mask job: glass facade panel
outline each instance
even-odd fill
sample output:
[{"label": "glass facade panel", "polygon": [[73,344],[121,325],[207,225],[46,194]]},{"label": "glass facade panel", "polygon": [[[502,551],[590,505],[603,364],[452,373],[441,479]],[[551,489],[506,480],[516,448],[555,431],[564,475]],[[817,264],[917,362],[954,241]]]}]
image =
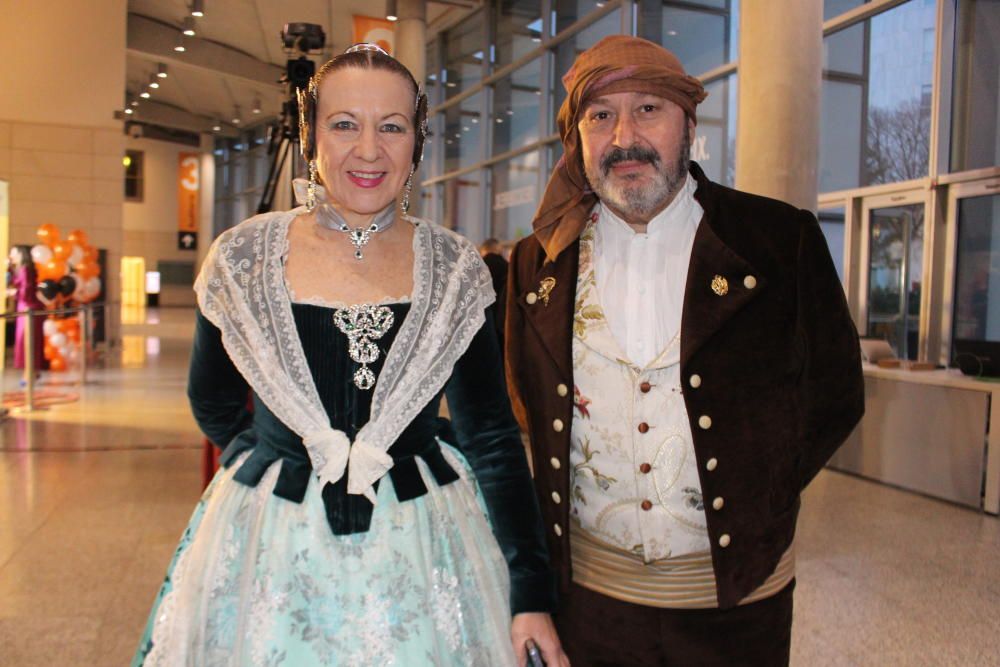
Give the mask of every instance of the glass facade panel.
[{"label": "glass facade panel", "polygon": [[499,154],[527,145],[540,139],[539,109],[541,98],[541,60],[535,60],[513,72],[510,77],[496,83],[493,96],[493,154]]},{"label": "glass facade panel", "polygon": [[966,340],[1000,342],[1000,194],[960,199],[958,203],[958,236],[954,302],[953,340],[959,341]]},{"label": "glass facade panel", "polygon": [[464,90],[480,82],[484,74],[484,64],[485,32],[484,11],[480,11],[444,33],[442,37],[445,63],[439,80],[444,86],[445,96],[448,100]]},{"label": "glass facade panel", "polygon": [[616,10],[606,15],[577,34],[558,45],[554,53],[553,102],[553,117],[566,97],[566,92],[562,82],[562,78],[572,65],[578,55],[595,44],[604,37],[620,33],[620,11]]},{"label": "glass facade panel", "polygon": [[448,108],[445,112],[444,131],[444,174],[476,163],[484,159],[483,150],[483,106],[484,96],[481,91],[454,106]]},{"label": "glass facade panel", "polygon": [[709,96],[698,106],[698,121],[695,140],[691,148],[691,158],[699,164],[711,180],[731,186],[734,181],[737,96],[737,75],[733,74],[705,86]]},{"label": "glass facade panel", "polygon": [[933,0],[913,0],[848,29],[826,37],[824,41],[824,81],[821,119],[820,190],[825,191],[909,180],[924,177],[928,174],[931,100],[935,34],[936,8]]},{"label": "glass facade panel", "polygon": [[460,177],[449,179],[442,184],[442,215],[441,224],[462,234],[477,242],[481,240],[483,226],[483,204],[485,196],[484,178],[482,169]]},{"label": "glass facade panel", "polygon": [[913,204],[874,209],[870,213],[868,242],[870,255],[867,335],[886,339],[900,359],[916,359],[918,350],[918,336],[923,268],[922,264],[924,208],[923,204]]},{"label": "glass facade panel", "polygon": [[[665,2],[662,15],[662,44],[679,58],[688,74],[700,75],[735,59],[736,49],[733,39],[736,31],[731,23],[738,10],[734,8],[731,15],[727,2],[711,3],[711,7],[720,6],[716,9],[700,9],[692,7],[690,3]],[[733,2],[734,7],[738,7],[738,3]]]},{"label": "glass facade panel", "polygon": [[959,4],[956,30],[950,165],[952,172],[994,166],[1000,162],[1000,55],[997,46],[997,37],[1000,33],[1000,1],[962,0]]},{"label": "glass facade panel", "polygon": [[540,45],[543,28],[541,13],[542,9],[540,0],[499,0],[495,9],[495,65],[499,68],[516,60]]},{"label": "glass facade panel", "polygon": [[532,152],[492,166],[492,191],[493,189],[491,236],[504,240],[514,240],[528,235],[532,232],[531,221],[540,198],[538,187],[540,152]]},{"label": "glass facade panel", "polygon": [[844,276],[843,268],[844,260],[844,235],[845,213],[844,206],[820,210],[818,216],[818,221],[827,243],[831,256],[836,268],[838,276],[843,284]]},{"label": "glass facade panel", "polygon": [[823,5],[823,19],[825,21],[838,16],[854,8],[866,3],[869,0],[824,0]]},{"label": "glass facade panel", "polygon": [[[592,12],[603,7],[606,3],[599,0],[552,0],[551,4],[553,12],[552,30],[554,34],[560,32]],[[618,33],[620,29],[620,19],[611,32],[607,32],[604,36]],[[617,17],[619,12],[612,12]]]}]

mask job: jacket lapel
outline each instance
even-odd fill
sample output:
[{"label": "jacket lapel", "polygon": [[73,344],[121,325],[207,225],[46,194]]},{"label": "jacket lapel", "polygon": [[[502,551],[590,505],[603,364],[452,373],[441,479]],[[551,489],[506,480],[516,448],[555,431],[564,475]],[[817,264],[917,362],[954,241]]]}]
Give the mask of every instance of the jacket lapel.
[{"label": "jacket lapel", "polygon": [[[562,251],[554,261],[544,261],[545,256],[542,252],[543,263],[532,280],[517,297],[517,302],[523,313],[524,318],[534,330],[544,347],[564,378],[568,380],[572,378],[572,327],[579,255],[579,239]],[[546,284],[551,286],[547,291],[547,304],[545,298]],[[535,294],[533,298],[528,297],[529,292]]]},{"label": "jacket lapel", "polygon": [[684,366],[700,348],[731,318],[767,286],[766,281],[749,262],[739,255],[722,241],[713,229],[710,211],[706,206],[706,211],[695,237],[687,279],[682,316],[681,351],[681,362]]}]

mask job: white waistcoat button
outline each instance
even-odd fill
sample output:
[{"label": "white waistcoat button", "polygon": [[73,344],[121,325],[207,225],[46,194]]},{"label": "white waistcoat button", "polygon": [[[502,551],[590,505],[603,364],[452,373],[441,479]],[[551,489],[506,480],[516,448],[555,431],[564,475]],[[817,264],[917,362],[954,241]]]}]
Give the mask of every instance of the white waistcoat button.
[{"label": "white waistcoat button", "polygon": [[558,524],[554,524],[553,529],[556,535],[560,537],[562,536],[562,530],[561,526],[557,523]]},{"label": "white waistcoat button", "polygon": [[717,510],[721,510],[724,505],[724,499],[721,497],[717,497],[713,500],[712,505],[713,509]]},{"label": "white waistcoat button", "polygon": [[755,277],[751,275],[749,275],[744,278],[743,283],[746,288],[751,290],[755,288],[757,284],[757,281]]},{"label": "white waistcoat button", "polygon": [[561,468],[561,463],[559,459],[553,456],[550,460],[550,464],[552,468],[557,470]]},{"label": "white waistcoat button", "polygon": [[556,504],[560,504],[561,502],[561,497],[559,493],[554,491],[553,491],[551,495],[552,500]]},{"label": "white waistcoat button", "polygon": [[529,292],[525,298],[526,302],[530,305],[534,305],[537,302],[538,298],[537,294],[533,292]]},{"label": "white waistcoat button", "polygon": [[689,383],[692,388],[697,388],[701,386],[702,379],[701,379],[700,375],[696,374],[692,374],[689,379]]},{"label": "white waistcoat button", "polygon": [[[706,463],[706,469],[709,471],[714,471],[719,463],[715,457],[709,459]],[[557,461],[553,458],[553,462]],[[554,466],[557,467],[559,466]]]},{"label": "white waistcoat button", "polygon": [[564,428],[564,424],[562,420],[557,418],[553,420],[552,426],[555,432],[562,432]]},{"label": "white waistcoat button", "polygon": [[706,430],[710,429],[712,425],[712,421],[710,417],[706,415],[701,415],[698,420],[698,424],[701,429]]},{"label": "white waistcoat button", "polygon": [[557,393],[560,397],[564,397],[568,395],[568,388],[564,383],[558,384],[556,389]]},{"label": "white waistcoat button", "polygon": [[720,536],[718,543],[721,547],[725,548],[729,546],[731,542],[731,538],[728,534],[724,534]]}]

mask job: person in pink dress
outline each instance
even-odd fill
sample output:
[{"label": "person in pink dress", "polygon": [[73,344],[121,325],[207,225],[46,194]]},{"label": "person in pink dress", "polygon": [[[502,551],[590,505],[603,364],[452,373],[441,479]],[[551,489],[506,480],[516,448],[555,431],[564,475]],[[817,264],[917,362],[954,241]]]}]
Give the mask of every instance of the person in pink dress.
[{"label": "person in pink dress", "polygon": [[[45,306],[37,297],[37,274],[29,252],[25,247],[16,246],[11,249],[9,256],[9,265],[10,279],[7,293],[15,298],[15,311],[36,310],[44,310]],[[25,348],[28,323],[28,317],[17,317],[15,332],[15,349],[14,368],[21,369],[25,368],[26,356]],[[34,317],[33,340],[33,366],[38,372],[43,368],[43,326],[45,315]]]}]

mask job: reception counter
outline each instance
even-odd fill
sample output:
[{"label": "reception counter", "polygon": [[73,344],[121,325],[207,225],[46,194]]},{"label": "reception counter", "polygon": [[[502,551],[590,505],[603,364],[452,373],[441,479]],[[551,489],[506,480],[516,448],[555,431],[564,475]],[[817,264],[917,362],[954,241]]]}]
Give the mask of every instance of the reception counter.
[{"label": "reception counter", "polygon": [[1000,383],[967,378],[956,370],[910,371],[865,365],[866,414],[858,427],[829,463],[830,467],[996,514],[1000,513]]}]

